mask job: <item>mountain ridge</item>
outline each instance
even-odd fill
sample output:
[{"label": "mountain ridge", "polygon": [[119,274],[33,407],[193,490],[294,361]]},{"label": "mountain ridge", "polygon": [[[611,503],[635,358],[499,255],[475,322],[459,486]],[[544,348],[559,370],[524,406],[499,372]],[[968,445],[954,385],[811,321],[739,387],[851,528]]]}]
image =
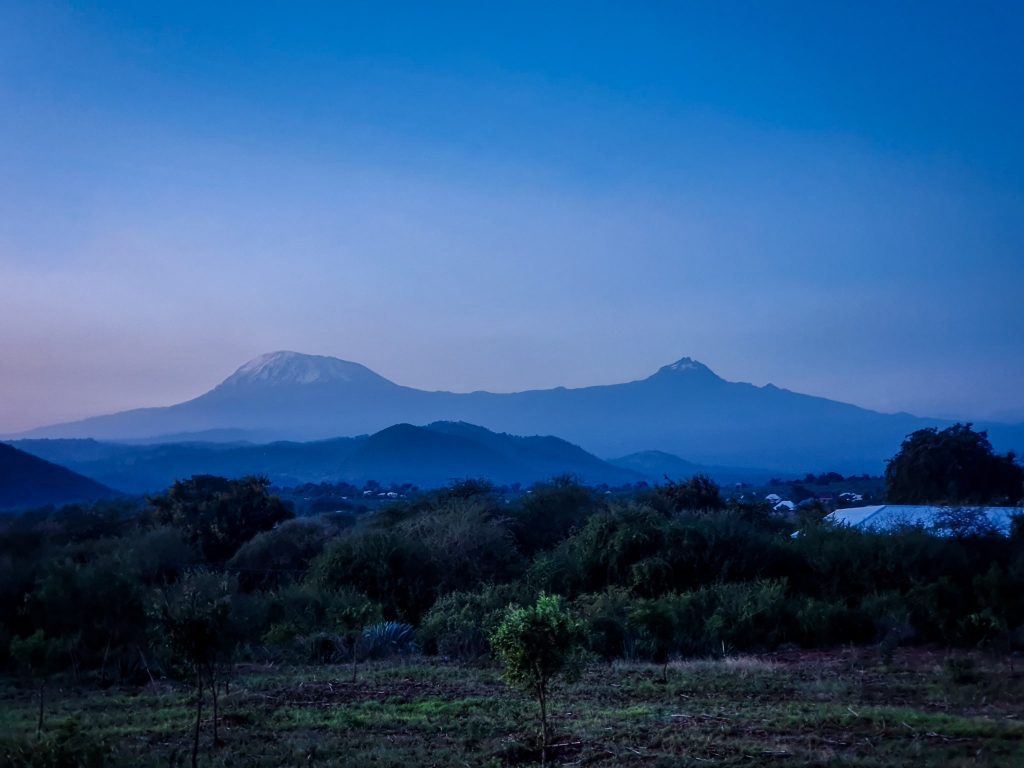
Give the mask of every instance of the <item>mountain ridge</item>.
[{"label": "mountain ridge", "polygon": [[424,426],[397,424],[373,434],[301,443],[284,441],[266,444],[187,443],[142,445],[102,442],[90,439],[31,439],[14,442],[16,448],[69,468],[81,474],[134,493],[158,492],[176,480],[195,474],[215,474],[232,477],[254,474],[265,475],[277,485],[298,485],[309,482],[364,482],[408,483],[431,488],[469,477],[482,477],[503,484],[539,482],[561,474],[574,474],[589,483],[625,484],[645,479],[642,474],[601,460],[577,446],[553,436],[520,436],[496,433],[474,425],[451,422],[438,422]]},{"label": "mountain ridge", "polygon": [[[948,420],[876,412],[859,406],[766,385],[726,381],[701,362],[685,356],[634,382],[571,388],[535,389],[511,393],[426,391],[400,385],[359,364],[330,357],[278,351],[249,360],[209,392],[171,406],[133,410],[31,430],[15,437],[94,437],[107,440],[151,440],[161,435],[226,432],[253,441],[324,439],[340,435],[372,434],[395,424],[429,424],[440,421],[464,421],[499,433],[556,435],[597,455],[609,457],[659,449],[705,465],[753,466],[782,471],[878,472],[906,435],[921,427],[949,425]],[[1024,425],[977,424],[987,429],[999,450],[1024,449]]]}]

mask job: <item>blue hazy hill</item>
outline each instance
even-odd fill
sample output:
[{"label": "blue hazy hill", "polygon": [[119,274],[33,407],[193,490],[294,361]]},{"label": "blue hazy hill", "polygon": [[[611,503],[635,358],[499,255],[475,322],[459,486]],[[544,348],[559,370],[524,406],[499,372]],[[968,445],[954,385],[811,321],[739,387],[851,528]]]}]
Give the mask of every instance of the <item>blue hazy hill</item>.
[{"label": "blue hazy hill", "polygon": [[[700,363],[685,357],[646,378],[626,383],[569,389],[559,388],[506,394],[433,392],[401,386],[354,362],[280,351],[251,360],[215,388],[197,398],[167,407],[139,409],[34,430],[23,437],[94,438],[104,440],[169,441],[188,434],[226,435],[254,442],[322,440],[340,435],[372,434],[397,424],[428,424],[440,421],[467,422],[498,433],[556,435],[598,456],[611,458],[654,449],[709,466],[749,466],[792,472],[829,470],[878,473],[909,432],[928,426],[948,426],[949,420],[921,418],[906,413],[884,414],[844,403],[778,388],[726,381]],[[1024,425],[980,424],[998,450],[1024,449]]]},{"label": "blue hazy hill", "polygon": [[394,425],[371,435],[306,442],[281,441],[265,444],[193,442],[183,443],[133,444],[103,442],[90,439],[31,439],[16,442],[17,447],[124,490],[139,493],[157,491],[169,486],[174,480],[196,474],[214,474],[231,477],[260,473],[278,485],[295,485],[310,482],[355,482],[411,483],[423,487],[436,487],[463,478],[486,478],[499,484],[530,483],[569,473],[588,483],[625,484],[645,479],[644,474],[606,462],[557,437],[523,437],[496,433],[465,423],[438,422],[424,427],[407,424]]},{"label": "blue hazy hill", "polygon": [[90,502],[117,496],[117,492],[73,471],[8,445],[0,443],[0,509],[17,509],[82,502]]}]

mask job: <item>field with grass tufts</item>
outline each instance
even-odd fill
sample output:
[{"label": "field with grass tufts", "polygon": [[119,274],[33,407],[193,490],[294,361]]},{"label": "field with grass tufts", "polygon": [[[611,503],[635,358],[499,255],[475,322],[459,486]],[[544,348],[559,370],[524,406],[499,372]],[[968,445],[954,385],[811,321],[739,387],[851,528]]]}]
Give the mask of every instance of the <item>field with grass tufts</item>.
[{"label": "field with grass tufts", "polygon": [[[641,664],[592,665],[580,683],[559,688],[552,703],[554,741],[547,758],[553,765],[734,766],[1024,766],[1024,675],[1007,659],[906,649],[892,655],[854,650],[823,653],[799,652],[669,664],[665,681],[661,666]],[[213,745],[209,706],[204,711],[199,760],[201,766],[505,766],[539,764],[535,703],[504,685],[499,670],[415,659],[365,666],[354,684],[348,667],[236,667],[227,692],[220,695],[220,745]],[[143,688],[85,689],[67,681],[50,686],[43,738],[36,742],[37,690],[7,682],[1,690],[5,764],[149,766],[189,765],[195,694],[185,687],[159,682]],[[60,762],[72,753],[78,762]]]}]

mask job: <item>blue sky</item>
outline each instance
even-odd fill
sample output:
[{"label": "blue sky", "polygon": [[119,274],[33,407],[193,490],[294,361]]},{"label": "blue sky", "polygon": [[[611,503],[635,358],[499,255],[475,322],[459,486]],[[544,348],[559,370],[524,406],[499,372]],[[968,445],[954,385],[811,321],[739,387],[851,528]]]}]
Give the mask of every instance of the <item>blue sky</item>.
[{"label": "blue sky", "polygon": [[101,3],[6,2],[0,14],[0,432],[139,405],[171,403],[200,393],[261,351],[292,349],[356,360],[399,382],[424,388],[502,390],[636,379],[683,355],[695,356],[729,379],[768,383],[887,410],[976,418],[1024,418],[1024,60],[1024,5],[1017,3]]}]

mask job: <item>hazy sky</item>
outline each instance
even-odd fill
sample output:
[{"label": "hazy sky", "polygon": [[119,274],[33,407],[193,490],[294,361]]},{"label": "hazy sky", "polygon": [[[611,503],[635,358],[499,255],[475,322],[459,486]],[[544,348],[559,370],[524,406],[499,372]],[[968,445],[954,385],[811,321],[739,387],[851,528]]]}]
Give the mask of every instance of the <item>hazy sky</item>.
[{"label": "hazy sky", "polygon": [[729,379],[768,383],[877,408],[931,415],[1024,417],[1024,2],[531,3],[103,3],[0,0],[0,433],[138,405],[167,404],[200,394],[255,354],[287,348],[355,360],[400,383],[426,388],[509,390],[630,381],[688,354]]}]

